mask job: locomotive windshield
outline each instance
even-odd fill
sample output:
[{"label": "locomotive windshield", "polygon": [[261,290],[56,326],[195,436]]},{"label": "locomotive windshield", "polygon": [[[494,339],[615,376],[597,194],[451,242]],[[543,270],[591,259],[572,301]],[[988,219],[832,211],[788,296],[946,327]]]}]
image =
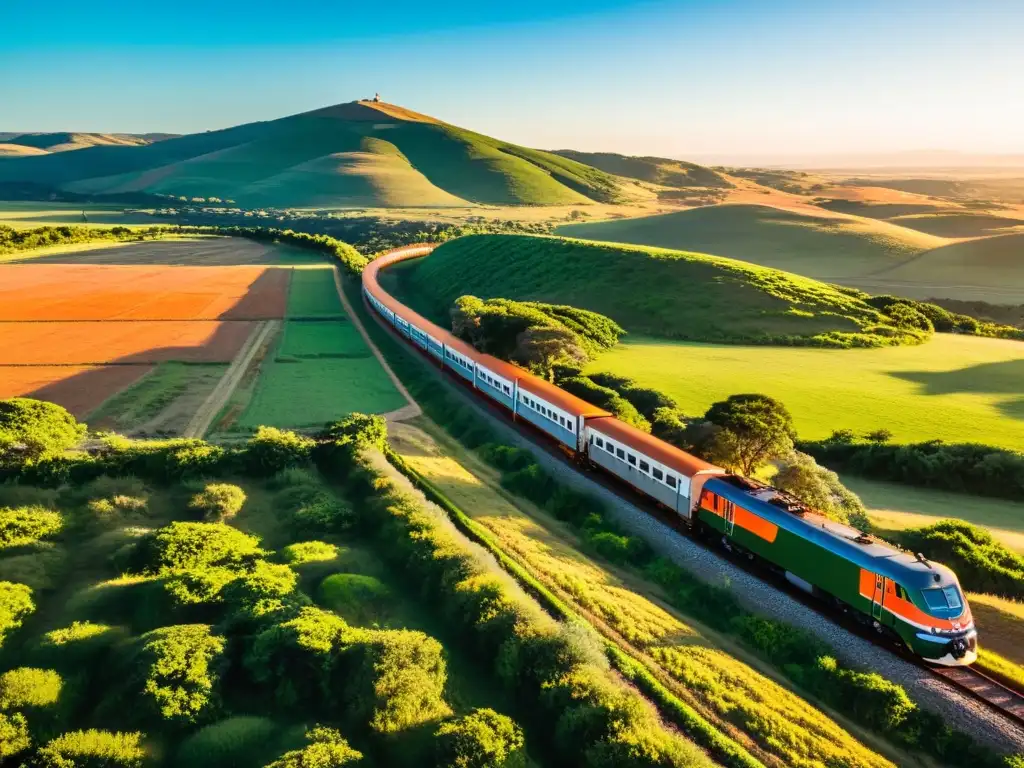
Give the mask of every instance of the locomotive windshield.
[{"label": "locomotive windshield", "polygon": [[944,588],[933,588],[923,590],[923,595],[927,604],[930,609],[943,611],[951,609],[955,610],[962,608],[962,601],[957,586],[949,586]]}]

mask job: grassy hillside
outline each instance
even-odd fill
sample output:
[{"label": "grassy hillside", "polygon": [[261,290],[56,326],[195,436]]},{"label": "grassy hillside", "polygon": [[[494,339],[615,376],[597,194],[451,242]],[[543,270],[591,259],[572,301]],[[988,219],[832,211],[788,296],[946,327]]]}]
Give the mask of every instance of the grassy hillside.
[{"label": "grassy hillside", "polygon": [[47,154],[46,150],[10,143],[0,143],[0,158],[11,157],[26,157]]},{"label": "grassy hillside", "polygon": [[464,206],[471,203],[494,205],[554,205],[621,201],[627,198],[618,180],[605,172],[550,153],[524,148],[450,125],[393,105],[353,102],[276,120],[169,139],[144,146],[97,146],[86,150],[28,158],[8,158],[0,169],[0,181],[31,181],[83,193],[120,193],[133,191],[230,199],[246,206],[302,207],[399,206]]},{"label": "grassy hillside", "polygon": [[48,152],[61,152],[81,149],[96,146],[140,146],[150,143],[145,139],[137,136],[93,133],[68,132],[58,132],[54,133],[37,133],[23,134],[7,139],[9,143],[38,149]]},{"label": "grassy hillside", "polygon": [[568,304],[605,314],[628,330],[681,339],[736,342],[816,343],[834,345],[891,343],[896,331],[878,326],[889,321],[850,292],[813,280],[720,257],[658,249],[555,238],[508,235],[483,235],[460,238],[442,245],[431,256],[399,272],[401,295],[443,320],[452,301],[464,294]]},{"label": "grassy hillside", "polygon": [[563,226],[557,230],[558,234],[596,240],[639,244],[696,251],[739,259],[820,279],[837,279],[871,273],[905,261],[926,250],[947,244],[944,239],[872,219],[839,215],[815,216],[763,205],[732,204],[698,208],[656,216]]},{"label": "grassy hillside", "polygon": [[629,156],[613,153],[580,152],[572,150],[555,150],[554,154],[597,168],[608,173],[670,187],[682,188],[697,187],[730,188],[734,186],[725,176],[707,167],[688,162],[665,158],[645,156]]},{"label": "grassy hillside", "polygon": [[839,429],[850,429],[860,434],[883,428],[891,430],[897,443],[940,439],[950,442],[975,441],[1018,450],[1024,449],[1024,399],[1019,382],[1024,381],[1024,344],[1014,341],[939,334],[923,345],[878,349],[833,350],[760,347],[756,348],[672,342],[660,339],[629,336],[590,365],[587,372],[603,371],[623,375],[673,396],[687,414],[703,414],[712,403],[734,393],[756,391],[780,399],[792,413],[798,432],[803,439],[821,439]]},{"label": "grassy hillside", "polygon": [[1005,234],[1007,229],[1016,228],[1024,228],[1024,219],[1011,217],[965,211],[937,213],[920,213],[897,216],[887,219],[892,223],[938,236],[950,238],[969,238],[999,234]]}]

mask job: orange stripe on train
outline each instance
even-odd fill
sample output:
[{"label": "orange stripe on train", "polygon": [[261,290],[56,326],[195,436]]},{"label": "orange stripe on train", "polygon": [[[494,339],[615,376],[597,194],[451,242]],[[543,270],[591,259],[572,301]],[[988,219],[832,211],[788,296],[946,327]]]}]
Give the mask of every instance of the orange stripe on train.
[{"label": "orange stripe on train", "polygon": [[778,526],[756,515],[741,507],[734,507],[734,521],[736,525],[771,543],[775,542],[778,532]]}]

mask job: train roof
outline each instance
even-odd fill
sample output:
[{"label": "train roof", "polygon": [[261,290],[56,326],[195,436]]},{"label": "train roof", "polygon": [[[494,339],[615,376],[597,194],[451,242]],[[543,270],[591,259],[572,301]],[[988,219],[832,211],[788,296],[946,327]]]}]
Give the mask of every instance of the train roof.
[{"label": "train roof", "polygon": [[588,426],[623,444],[627,445],[650,458],[689,477],[702,473],[713,474],[723,474],[725,470],[696,457],[615,418],[610,416],[588,421]]},{"label": "train roof", "polygon": [[921,589],[946,586],[956,583],[955,575],[946,566],[928,561],[921,562],[916,557],[874,537],[868,536],[850,526],[830,520],[821,514],[801,505],[792,497],[773,488],[737,478],[732,477],[711,479],[704,487],[783,529],[800,536],[871,572],[882,575],[909,589]]}]

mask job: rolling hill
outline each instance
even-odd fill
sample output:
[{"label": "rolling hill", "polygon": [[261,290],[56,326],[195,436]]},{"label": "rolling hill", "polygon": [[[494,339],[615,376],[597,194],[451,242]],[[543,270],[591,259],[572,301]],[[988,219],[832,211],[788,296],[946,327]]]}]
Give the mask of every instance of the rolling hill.
[{"label": "rolling hill", "polygon": [[631,332],[684,340],[754,343],[819,344],[825,346],[867,345],[891,343],[879,325],[890,321],[852,292],[806,278],[721,257],[661,249],[558,238],[515,235],[481,235],[458,238],[441,246],[428,258],[388,271],[386,283],[401,299],[445,323],[451,303],[463,294],[568,304],[605,314]]},{"label": "rolling hill", "polygon": [[227,129],[179,137],[140,146],[102,146],[36,157],[7,158],[0,166],[0,181],[31,181],[78,193],[143,192],[230,199],[248,207],[463,206],[475,203],[501,205],[553,205],[625,201],[629,195],[615,176],[562,156],[526,148],[481,135],[393,105],[370,102],[350,102],[272,121],[247,124]]},{"label": "rolling hill", "polygon": [[554,154],[594,167],[611,174],[674,188],[732,188],[733,184],[723,175],[705,166],[678,160],[646,156],[630,156],[614,153],[583,152],[571,150],[555,150]]},{"label": "rolling hill", "polygon": [[894,266],[927,250],[948,244],[945,239],[878,220],[841,214],[812,214],[762,205],[746,204],[729,204],[696,208],[662,215],[562,226],[557,234],[594,240],[630,243],[701,252],[743,260],[820,279],[839,280],[847,277],[861,276]]}]

